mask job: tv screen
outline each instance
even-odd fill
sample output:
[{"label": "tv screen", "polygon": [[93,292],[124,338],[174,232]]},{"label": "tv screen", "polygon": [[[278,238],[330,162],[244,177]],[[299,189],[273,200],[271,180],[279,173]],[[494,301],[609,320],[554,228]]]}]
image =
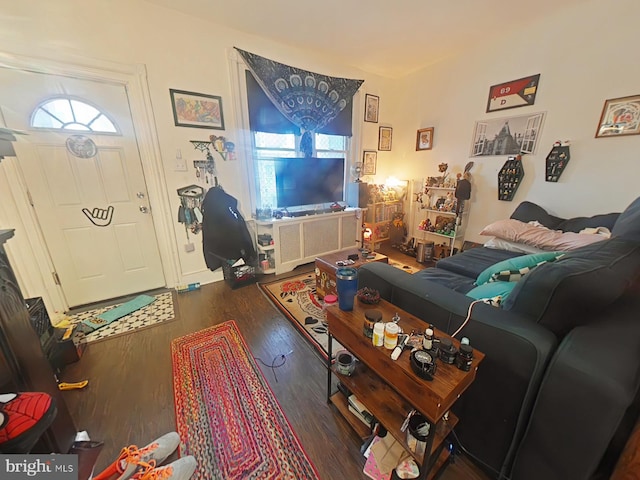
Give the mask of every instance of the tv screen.
[{"label": "tv screen", "polygon": [[344,158],[312,158],[274,158],[276,183],[277,204],[278,208],[339,202],[344,200],[345,163]]}]

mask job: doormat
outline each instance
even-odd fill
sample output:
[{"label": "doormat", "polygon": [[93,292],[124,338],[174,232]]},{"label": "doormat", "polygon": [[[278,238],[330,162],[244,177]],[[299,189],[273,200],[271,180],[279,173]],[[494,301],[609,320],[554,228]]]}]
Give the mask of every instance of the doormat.
[{"label": "doormat", "polygon": [[198,466],[191,480],[298,479],[319,480],[317,470],[308,457],[234,321],[227,322],[172,340],[171,345],[175,409],[177,429],[181,439],[180,456],[194,455]]},{"label": "doormat", "polygon": [[[125,308],[128,302],[74,314],[68,317],[69,322],[77,326],[74,332],[73,340],[75,344],[90,343],[130,333],[137,330],[157,325],[161,323],[175,319],[173,299],[174,292],[168,292],[153,296],[154,302],[123,316],[92,332],[90,328],[82,329],[87,323],[96,321],[99,316],[110,318],[108,312],[113,311],[122,313],[120,307]],[[110,316],[119,316],[114,314]]]},{"label": "doormat", "polygon": [[[279,280],[258,284],[269,300],[293,323],[297,329],[322,357],[325,362],[328,358],[328,338],[326,316],[322,309],[322,302],[317,298],[316,289],[315,271],[306,273]],[[332,348],[333,355],[343,348],[337,341],[333,339]]]}]

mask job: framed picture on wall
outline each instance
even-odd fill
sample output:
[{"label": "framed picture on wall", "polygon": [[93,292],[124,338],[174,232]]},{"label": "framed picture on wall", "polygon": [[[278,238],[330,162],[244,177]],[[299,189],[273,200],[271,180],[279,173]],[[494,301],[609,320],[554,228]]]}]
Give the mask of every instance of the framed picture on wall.
[{"label": "framed picture on wall", "polygon": [[476,122],[472,142],[470,156],[474,157],[483,156],[495,156],[525,154],[534,154],[540,137],[546,112],[540,112],[527,115],[487,119]]},{"label": "framed picture on wall", "polygon": [[217,96],[179,90],[170,89],[171,100],[175,125],[180,126],[215,129],[221,130],[225,130],[221,96]]},{"label": "framed picture on wall", "polygon": [[432,149],[433,143],[434,127],[428,127],[430,128],[419,129],[417,132],[416,147],[416,151],[424,150],[428,150]]},{"label": "framed picture on wall", "polygon": [[379,138],[378,151],[391,151],[392,141],[392,127],[387,127],[379,126]]},{"label": "framed picture on wall", "polygon": [[602,112],[596,133],[596,138],[640,134],[640,95],[623,97],[606,100]]},{"label": "framed picture on wall", "polygon": [[377,151],[363,151],[363,166],[362,175],[376,175]]},{"label": "framed picture on wall", "polygon": [[379,97],[371,94],[365,94],[365,110],[364,121],[367,122],[377,123],[379,116]]},{"label": "framed picture on wall", "polygon": [[486,112],[489,112],[526,106],[534,104],[540,78],[540,74],[530,76],[491,86],[487,102]]}]

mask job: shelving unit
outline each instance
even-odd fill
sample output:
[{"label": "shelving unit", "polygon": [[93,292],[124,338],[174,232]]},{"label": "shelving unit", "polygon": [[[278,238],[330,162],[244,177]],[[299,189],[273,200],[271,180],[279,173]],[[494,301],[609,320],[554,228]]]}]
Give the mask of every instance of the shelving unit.
[{"label": "shelving unit", "polygon": [[365,216],[364,228],[370,230],[371,234],[369,238],[364,240],[365,247],[369,248],[371,251],[375,251],[376,245],[389,239],[389,230],[393,217],[393,213],[403,212],[403,202],[400,200],[374,203],[367,205]]},{"label": "shelving unit", "polygon": [[[462,245],[464,238],[466,219],[469,207],[469,202],[464,202],[459,212],[455,212],[457,201],[454,196],[455,187],[444,187],[428,186],[425,179],[412,181],[412,228],[415,236],[418,241],[432,240],[435,245],[444,245],[448,251],[448,255],[453,255],[456,243]],[[427,221],[430,223],[432,230],[426,225]]]},{"label": "shelving unit", "polygon": [[[329,349],[327,364],[327,401],[334,406],[353,428],[359,437],[364,440],[371,434],[370,430],[348,410],[347,399],[341,389],[334,391],[332,377],[336,378],[350,393],[354,394],[364,406],[387,431],[413,458],[420,468],[419,480],[430,480],[436,477],[447,464],[450,454],[445,440],[460,420],[450,411],[453,405],[475,379],[477,369],[485,355],[475,349],[473,363],[469,371],[461,371],[454,365],[446,364],[437,358],[437,371],[432,381],[427,381],[416,375],[410,364],[410,355],[407,351],[395,360],[391,359],[391,351],[382,347],[373,347],[370,339],[364,337],[360,320],[368,306],[356,302],[353,311],[342,311],[336,306],[328,306],[327,311],[328,334],[359,360],[350,376],[340,373],[332,362],[331,341]],[[424,453],[412,450],[406,442],[407,434],[401,429],[404,422],[413,409],[423,415],[430,425],[430,433],[426,441]],[[401,319],[400,324],[405,331],[419,330],[425,326],[423,322],[383,300],[376,306],[382,313],[384,318],[389,318],[397,312]],[[439,338],[446,338],[445,332],[435,331]],[[459,349],[459,341],[452,339],[453,344]]]},{"label": "shelving unit", "polygon": [[[269,221],[256,221],[256,250],[260,256],[264,255],[265,259],[269,262],[269,267],[265,269],[260,263],[259,266],[263,274],[267,274],[276,273],[276,248],[273,239],[273,224]],[[273,242],[269,245],[261,245],[259,241],[260,235],[269,235]]]}]

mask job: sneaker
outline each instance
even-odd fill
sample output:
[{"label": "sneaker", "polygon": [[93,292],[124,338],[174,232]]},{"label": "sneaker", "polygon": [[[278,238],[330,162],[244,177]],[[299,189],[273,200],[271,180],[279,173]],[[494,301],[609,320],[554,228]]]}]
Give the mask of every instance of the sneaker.
[{"label": "sneaker", "polygon": [[137,480],[189,480],[195,471],[197,464],[195,457],[190,455],[181,458],[165,466],[155,467],[155,462],[152,462],[144,466],[144,470],[138,472],[131,478]]},{"label": "sneaker", "polygon": [[92,478],[95,480],[106,480],[111,478],[117,474],[117,480],[126,480],[130,478],[146,464],[153,462],[156,465],[161,463],[176,450],[180,442],[179,435],[175,432],[170,432],[155,440],[146,446],[140,449],[134,445],[123,448],[117,460],[102,472]]},{"label": "sneaker", "polygon": [[37,442],[40,437],[55,419],[57,412],[55,399],[43,392],[22,392],[14,393],[0,394],[0,453],[28,453]]}]

